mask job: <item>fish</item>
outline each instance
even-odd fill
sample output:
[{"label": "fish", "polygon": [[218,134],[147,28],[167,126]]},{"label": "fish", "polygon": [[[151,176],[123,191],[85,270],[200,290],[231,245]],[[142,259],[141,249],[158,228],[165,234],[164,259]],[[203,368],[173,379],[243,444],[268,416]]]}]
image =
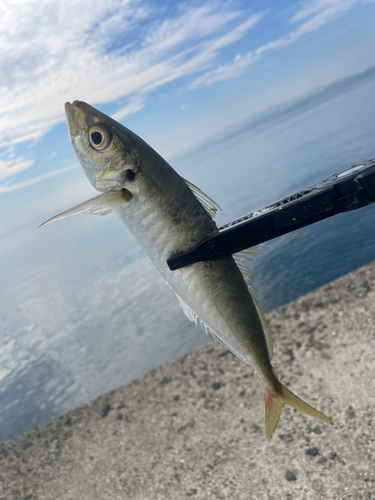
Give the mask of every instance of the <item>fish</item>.
[{"label": "fish", "polygon": [[85,213],[103,216],[115,212],[133,235],[175,294],[183,312],[190,320],[200,324],[213,338],[247,364],[253,367],[255,375],[264,383],[265,417],[265,437],[270,440],[277,426],[284,406],[288,405],[304,413],[332,425],[331,419],[302,400],[281,383],[271,363],[273,355],[272,338],[265,316],[252,293],[252,277],[248,264],[258,249],[254,248],[218,260],[195,263],[174,271],[170,270],[167,264],[169,258],[190,249],[207,236],[219,232],[213,216],[221,208],[200,189],[180,176],[159,154],[137,135],[118,122],[81,100],[65,104],[65,111],[72,147],[90,183],[101,194],[51,218],[39,227],[71,215]]}]

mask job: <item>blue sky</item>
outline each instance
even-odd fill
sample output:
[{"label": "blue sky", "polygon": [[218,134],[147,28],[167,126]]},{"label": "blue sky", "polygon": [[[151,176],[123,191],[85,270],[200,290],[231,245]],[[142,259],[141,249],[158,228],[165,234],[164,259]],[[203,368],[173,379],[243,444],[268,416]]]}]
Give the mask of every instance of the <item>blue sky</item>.
[{"label": "blue sky", "polygon": [[46,218],[95,194],[80,169],[71,149],[63,112],[64,102],[77,99],[86,101],[122,122],[137,133],[173,164],[173,157],[195,147],[221,130],[275,106],[295,99],[348,76],[361,72],[374,65],[375,39],[373,24],[375,17],[375,2],[368,0],[312,0],[304,2],[270,1],[212,1],[188,2],[141,0],[86,1],[78,13],[74,0],[17,0],[2,3],[0,21],[0,211],[0,252],[6,252],[37,236],[30,231]]}]

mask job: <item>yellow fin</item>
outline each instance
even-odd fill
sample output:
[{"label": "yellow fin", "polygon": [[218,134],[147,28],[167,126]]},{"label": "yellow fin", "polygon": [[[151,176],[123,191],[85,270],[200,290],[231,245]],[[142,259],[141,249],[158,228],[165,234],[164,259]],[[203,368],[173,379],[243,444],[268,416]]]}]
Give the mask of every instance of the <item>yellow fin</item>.
[{"label": "yellow fin", "polygon": [[267,386],[264,387],[265,403],[265,434],[268,441],[271,439],[279,421],[284,405],[288,405],[306,414],[330,424],[333,425],[332,420],[299,398],[283,385],[279,382],[279,389],[277,394],[272,393]]},{"label": "yellow fin", "polygon": [[221,209],[219,205],[207,195],[196,186],[190,182],[185,179],[184,180],[185,182],[190,189],[201,204],[212,218],[214,218],[218,209],[221,211]]}]

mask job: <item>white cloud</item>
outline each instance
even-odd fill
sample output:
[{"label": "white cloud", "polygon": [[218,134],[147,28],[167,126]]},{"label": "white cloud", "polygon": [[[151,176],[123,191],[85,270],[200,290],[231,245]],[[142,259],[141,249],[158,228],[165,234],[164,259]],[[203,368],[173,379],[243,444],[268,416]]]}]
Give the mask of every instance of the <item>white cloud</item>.
[{"label": "white cloud", "polygon": [[170,73],[166,73],[162,78],[145,87],[145,90],[149,90],[185,75],[191,74],[206,68],[219,54],[220,49],[232,44],[239,40],[252,28],[261,20],[264,14],[258,14],[252,16],[248,19],[223,35],[202,43],[199,46],[199,51],[195,57],[193,57],[175,68],[175,70]]},{"label": "white cloud", "polygon": [[145,104],[145,96],[135,96],[128,105],[122,108],[115,113],[110,116],[117,121],[119,121],[130,115],[138,112],[144,108]]},{"label": "white cloud", "polygon": [[[56,170],[47,173],[23,182],[7,186],[0,186],[0,193],[10,192],[21,189],[28,186],[38,183],[44,180],[61,174],[71,170],[80,167],[76,164]],[[0,170],[1,168],[1,161],[0,163]]]},{"label": "white cloud", "polygon": [[344,12],[352,8],[357,3],[367,3],[374,0],[315,0],[310,2],[305,3],[301,9],[292,17],[291,22],[296,23],[311,16],[314,16],[302,24],[296,29],[274,41],[269,42],[243,55],[237,55],[234,59],[232,63],[220,66],[215,69],[208,72],[197,78],[188,86],[188,90],[192,90],[218,82],[234,78],[243,74],[246,70],[248,66],[258,60],[265,51],[285,48],[294,43],[302,36],[317,30],[329,22],[335,19]]},{"label": "white cloud", "polygon": [[196,78],[187,88],[189,90],[193,90],[198,88],[204,86],[210,85],[217,82],[231,79],[242,75],[250,64],[258,60],[260,56],[250,52],[244,55],[237,55],[232,63],[226,65],[222,65],[213,70],[206,73],[200,77]]},{"label": "white cloud", "polygon": [[33,160],[25,160],[24,162],[22,158],[18,158],[11,160],[4,161],[6,160],[0,160],[0,182],[8,178],[29,168],[33,165]]},{"label": "white cloud", "polygon": [[180,16],[173,19],[168,19],[159,24],[154,32],[154,29],[147,35],[143,45],[159,53],[172,49],[184,42],[193,41],[200,38],[212,36],[225,24],[236,19],[239,15],[239,11],[225,12],[225,17],[223,20],[223,11],[215,11],[212,4],[206,4],[197,8],[193,8],[187,12],[182,7]]},{"label": "white cloud", "polygon": [[[254,18],[238,24],[247,13],[233,9],[231,2],[209,1],[202,5],[186,2],[169,11],[163,10],[164,21],[160,20],[160,8],[153,7],[152,0],[110,0],[103,2],[87,0],[78,13],[76,0],[4,0],[0,6],[0,73],[2,77],[0,85],[0,133],[3,146],[39,138],[64,118],[63,113],[63,102],[80,99],[93,103],[111,102],[123,96],[150,90],[176,78],[202,70],[219,54],[219,50],[241,38],[254,22]],[[119,117],[137,111],[143,106],[142,99],[136,99],[120,112]]]},{"label": "white cloud", "polygon": [[290,21],[294,23],[298,22],[312,15],[315,15],[330,11],[332,12],[335,11],[335,15],[346,10],[350,9],[357,0],[311,0],[304,3],[301,9],[292,17]]}]

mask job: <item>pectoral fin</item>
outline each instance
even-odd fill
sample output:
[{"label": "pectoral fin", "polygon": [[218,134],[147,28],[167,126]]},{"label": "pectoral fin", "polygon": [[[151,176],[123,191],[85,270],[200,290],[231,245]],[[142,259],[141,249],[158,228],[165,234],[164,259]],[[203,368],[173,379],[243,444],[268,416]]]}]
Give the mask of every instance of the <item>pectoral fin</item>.
[{"label": "pectoral fin", "polygon": [[69,216],[84,213],[96,215],[107,215],[112,213],[120,207],[120,205],[129,201],[131,197],[131,193],[125,189],[120,190],[111,190],[84,202],[49,219],[39,226],[39,228],[51,222],[59,220]]}]

